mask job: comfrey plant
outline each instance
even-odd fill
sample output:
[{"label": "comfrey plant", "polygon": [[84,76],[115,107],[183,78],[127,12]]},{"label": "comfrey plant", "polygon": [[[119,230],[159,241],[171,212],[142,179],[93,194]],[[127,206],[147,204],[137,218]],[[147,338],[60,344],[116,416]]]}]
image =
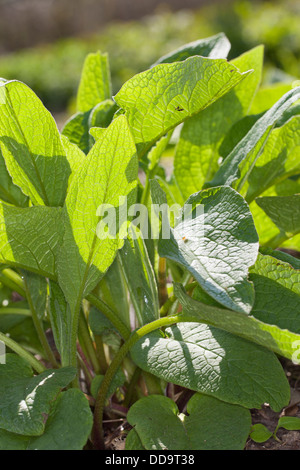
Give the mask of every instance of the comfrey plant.
[{"label": "comfrey plant", "polygon": [[[89,54],[84,64],[77,97],[77,113],[69,119],[60,133],[50,113],[30,88],[21,82],[0,80],[0,280],[1,284],[0,335],[2,350],[0,369],[0,449],[103,449],[110,446],[104,431],[123,422],[127,449],[163,450],[243,449],[251,429],[251,410],[266,404],[278,412],[289,404],[290,390],[280,359],[300,360],[300,260],[279,248],[300,248],[300,87],[283,83],[261,88],[263,49],[262,45],[229,62],[226,58],[231,45],[223,34],[189,44],[158,60],[152,67],[128,80],[113,98],[107,54]],[[172,157],[173,171],[163,163]]]}]

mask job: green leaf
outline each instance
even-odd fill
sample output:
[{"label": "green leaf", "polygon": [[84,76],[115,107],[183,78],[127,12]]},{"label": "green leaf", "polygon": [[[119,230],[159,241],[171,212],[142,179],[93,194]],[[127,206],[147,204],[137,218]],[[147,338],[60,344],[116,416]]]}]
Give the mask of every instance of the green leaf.
[{"label": "green leaf", "polygon": [[167,397],[153,395],[138,400],[130,409],[128,415],[128,421],[134,427],[130,432],[126,440],[126,450],[240,450],[244,448],[249,431],[251,422],[249,411],[238,406],[224,403],[214,398],[195,394],[188,403],[187,408],[188,416],[180,414],[175,403]]},{"label": "green leaf", "polygon": [[213,397],[203,395],[196,393],[189,401],[187,405],[187,410],[188,416],[184,417],[183,421],[191,442],[191,448],[197,450],[243,450],[248,436],[251,423],[251,417],[249,411],[239,406],[222,402]]},{"label": "green leaf", "polygon": [[[289,401],[289,386],[281,366],[275,355],[266,349],[224,331],[198,323],[178,323],[177,325],[166,329],[166,338],[155,332],[150,334],[141,339],[133,348],[131,352],[134,362],[141,368],[167,381],[181,386],[219,399],[226,402],[243,406],[247,408],[260,408],[263,403],[267,402],[275,410],[281,410]],[[264,366],[268,362],[268,369]]]},{"label": "green leaf", "polygon": [[[117,389],[124,385],[126,378],[123,372],[119,369],[111,382],[110,387],[107,393],[107,399],[115,393]],[[104,375],[96,375],[93,379],[91,385],[91,392],[92,396],[96,399],[101,385],[104,378]]]},{"label": "green leaf", "polygon": [[111,99],[107,99],[97,104],[92,110],[89,119],[89,126],[90,128],[94,127],[98,127],[105,128],[110,124],[117,109],[116,103]]},{"label": "green leaf", "polygon": [[296,333],[300,333],[300,269],[296,270],[289,264],[273,257],[259,254],[256,262],[254,266],[250,268],[250,280],[253,282],[255,290],[255,302],[251,313],[255,317],[260,320],[271,325],[276,325],[281,328],[285,328]]},{"label": "green leaf", "polygon": [[56,277],[56,252],[61,242],[62,208],[38,207],[22,208],[14,207],[4,203],[0,203],[0,263],[7,264],[29,270],[38,274],[55,279]]},{"label": "green leaf", "polygon": [[239,191],[250,174],[257,159],[263,150],[265,144],[273,127],[287,109],[296,101],[300,98],[300,87],[297,87],[287,93],[257,121],[246,135],[236,146],[227,157],[211,181],[205,185],[211,187],[221,185],[232,185],[234,182]]},{"label": "green leaf", "polygon": [[77,97],[77,111],[84,113],[88,111],[101,102],[107,99],[111,98],[111,83],[109,66],[107,54],[103,54],[99,51],[97,52],[88,54],[85,60],[81,76]]},{"label": "green leaf", "polygon": [[123,276],[120,264],[118,258],[116,258],[113,263],[108,270],[105,275],[101,280],[97,288],[97,297],[99,297],[117,313],[125,324],[130,328],[130,319],[129,308],[128,293],[125,280]]},{"label": "green leaf", "polygon": [[250,111],[251,114],[258,114],[267,110],[273,106],[284,94],[291,90],[293,84],[285,83],[276,83],[266,86],[262,86],[258,91],[252,103]]},{"label": "green leaf", "polygon": [[75,144],[87,155],[94,142],[89,133],[89,129],[94,126],[107,127],[111,121],[117,105],[111,99],[111,83],[109,66],[107,54],[102,54],[98,52],[89,54],[86,59],[84,64],[77,96],[77,113],[72,116],[66,123],[63,128],[62,132],[71,142]]},{"label": "green leaf", "polygon": [[92,415],[87,400],[79,389],[71,389],[59,395],[51,410],[45,426],[45,431],[41,436],[35,437],[24,436],[6,431],[0,429],[0,450],[81,450],[87,441],[92,427]]},{"label": "green leaf", "polygon": [[200,190],[205,182],[210,180],[219,167],[220,146],[226,134],[233,124],[244,116],[248,111],[261,79],[263,58],[263,46],[258,46],[229,63],[238,68],[241,72],[245,72],[250,69],[254,69],[254,72],[248,76],[232,90],[212,105],[196,116],[184,123],[176,149],[174,166],[175,164],[174,172],[180,188],[184,196],[186,197],[195,192]]},{"label": "green leaf", "polygon": [[279,355],[293,360],[295,356],[295,345],[300,344],[300,335],[278,327],[274,325],[266,324],[252,316],[247,315],[222,308],[218,308],[214,306],[207,305],[194,299],[187,295],[182,286],[174,284],[174,293],[182,305],[183,311],[186,315],[189,321],[195,321],[207,324],[218,328],[254,342],[274,352]]},{"label": "green leaf", "polygon": [[271,436],[272,438],[273,433],[266,428],[267,427],[260,423],[257,423],[251,427],[250,438],[254,441],[258,443],[261,443],[267,441]]},{"label": "green leaf", "polygon": [[283,416],[281,418],[280,416],[278,423],[277,428],[281,427],[287,430],[293,431],[294,430],[300,430],[300,418],[297,417]]},{"label": "green leaf", "polygon": [[138,153],[142,155],[150,148],[155,141],[182,122],[203,110],[225,94],[247,76],[248,72],[242,74],[236,68],[223,59],[212,59],[196,56],[186,59],[185,61],[158,65],[133,77],[125,83],[115,97],[117,104],[126,111],[126,115],[137,146]]},{"label": "green leaf", "polygon": [[224,33],[220,33],[213,36],[207,38],[201,39],[188,43],[158,59],[153,66],[164,63],[170,63],[175,62],[182,61],[186,59],[191,56],[199,55],[200,56],[207,57],[215,59],[226,58],[230,50],[231,45]]},{"label": "green leaf", "polygon": [[99,103],[92,109],[83,113],[77,113],[68,120],[64,126],[62,131],[63,137],[67,137],[69,141],[76,145],[85,154],[87,154],[93,145],[96,138],[95,136],[91,137],[93,133],[89,131],[96,126],[100,128],[106,128],[111,122],[117,107],[116,103],[110,99]]},{"label": "green leaf", "polygon": [[94,335],[101,336],[103,342],[107,345],[114,351],[118,351],[121,345],[121,338],[118,332],[111,322],[98,310],[94,307],[92,307],[89,313],[89,324],[92,331]]},{"label": "green leaf", "polygon": [[170,139],[172,135],[172,131],[170,131],[164,136],[152,147],[147,156],[148,162],[149,162],[148,167],[149,172],[151,172],[156,169],[161,157],[163,153],[166,149],[169,143]]},{"label": "green leaf", "polygon": [[300,195],[296,194],[291,196],[281,196],[261,197],[256,199],[256,203],[262,208],[267,215],[272,221],[281,231],[286,233],[290,237],[294,236],[300,232]]},{"label": "green leaf", "polygon": [[70,142],[78,146],[83,153],[87,154],[90,149],[89,121],[90,115],[90,111],[83,113],[76,113],[72,116],[68,120],[65,124],[62,130],[62,135],[68,138]]},{"label": "green leaf", "polygon": [[[221,304],[237,311],[249,313],[253,304],[254,298],[253,286],[247,281],[248,268],[255,263],[258,252],[258,238],[250,211],[244,199],[234,190],[228,187],[220,187],[202,191],[193,195],[186,201],[186,205],[190,204],[193,208],[193,217],[182,219],[178,218],[178,222],[171,234],[171,239],[159,239],[159,254],[180,264],[188,270],[207,293]],[[199,216],[194,211],[202,205]]]},{"label": "green leaf", "polygon": [[142,443],[138,433],[136,432],[135,428],[132,428],[129,432],[126,437],[125,450],[146,450]]},{"label": "green leaf", "polygon": [[123,233],[109,233],[106,238],[99,237],[97,226],[100,220],[99,209],[103,205],[108,204],[117,211],[120,206],[120,197],[127,198],[128,207],[136,201],[137,167],[136,149],[124,115],[113,121],[93,147],[74,176],[69,189],[63,211],[65,230],[58,260],[58,273],[59,283],[72,310],[81,302],[82,298],[92,290],[112,263],[118,250],[123,245],[124,227],[122,229]]},{"label": "green leaf", "polygon": [[5,162],[1,150],[0,151],[0,172],[1,176],[0,183],[0,199],[5,202],[18,206],[22,207],[26,207],[28,204],[28,198],[24,195],[19,187],[14,184],[10,175],[6,167]]},{"label": "green leaf", "polygon": [[150,261],[145,243],[140,232],[131,225],[129,229],[129,233],[123,247],[119,252],[119,260],[121,264],[123,273],[126,280],[128,289],[130,293],[130,297],[140,326],[156,320],[159,316],[159,306],[157,285],[154,272]]},{"label": "green leaf", "polygon": [[7,430],[0,429],[0,450],[7,450],[5,451],[14,450],[25,450],[27,444],[28,438],[27,438],[22,435],[20,435],[6,431]]},{"label": "green leaf", "polygon": [[277,184],[285,178],[287,178],[300,172],[299,152],[300,146],[300,117],[294,117],[281,127],[274,129],[270,135],[262,153],[256,162],[255,166],[249,176],[248,181],[249,186],[247,190],[246,199],[249,203],[265,191],[270,187]]},{"label": "green leaf", "polygon": [[272,256],[272,257],[282,261],[289,264],[295,269],[300,270],[300,259],[296,258],[290,254],[283,251],[275,250],[273,250],[268,247],[262,247],[261,246],[260,251],[263,255],[267,255]]},{"label": "green leaf", "polygon": [[[135,431],[138,435],[143,446],[147,450],[184,450],[191,449],[190,442],[183,424],[179,418],[177,405],[170,399],[166,397],[157,395],[152,395],[138,400],[130,409],[127,415],[128,422],[134,427]],[[128,450],[127,445],[125,450]]]},{"label": "green leaf", "polygon": [[[9,304],[7,308],[7,313],[1,311],[0,320],[0,331],[5,334],[25,348],[33,354],[39,354],[42,358],[45,353],[44,352],[31,317],[29,310],[21,306],[19,306],[20,302],[14,302],[13,305]],[[19,313],[10,314],[9,311],[10,307]],[[45,328],[49,327],[49,324],[44,324]]]},{"label": "green leaf", "polygon": [[48,300],[50,322],[55,343],[57,349],[60,354],[62,366],[70,365],[71,336],[71,314],[70,307],[67,302],[61,289],[57,283],[49,279],[49,302]]},{"label": "green leaf", "polygon": [[51,402],[56,396],[60,390],[68,385],[74,377],[76,373],[76,369],[70,367],[53,370],[50,369],[34,377],[31,367],[22,359],[14,354],[7,354],[6,359],[6,364],[0,365],[0,429],[2,429],[19,434],[34,435],[41,435],[44,431],[44,416],[50,412]]},{"label": "green leaf", "polygon": [[222,162],[230,154],[235,147],[245,136],[250,130],[256,122],[262,115],[262,113],[254,115],[247,115],[242,118],[232,125],[232,126],[225,136],[219,148],[219,153],[222,158]]},{"label": "green leaf", "polygon": [[31,304],[31,308],[34,309],[39,320],[42,321],[45,317],[47,297],[47,283],[46,278],[37,274],[22,270],[23,278],[27,295],[28,302]]},{"label": "green leaf", "polygon": [[65,150],[67,160],[68,160],[70,166],[71,172],[71,174],[68,181],[68,185],[70,185],[71,180],[78,168],[79,168],[85,157],[85,155],[83,151],[75,144],[70,141],[65,135],[61,135],[61,139]]},{"label": "green leaf", "polygon": [[0,91],[3,102],[0,107],[0,145],[6,165],[14,183],[19,186],[25,195],[29,196],[33,204],[37,205],[58,206],[63,205],[67,188],[70,169],[55,121],[32,90],[21,82],[11,81],[0,85]]}]

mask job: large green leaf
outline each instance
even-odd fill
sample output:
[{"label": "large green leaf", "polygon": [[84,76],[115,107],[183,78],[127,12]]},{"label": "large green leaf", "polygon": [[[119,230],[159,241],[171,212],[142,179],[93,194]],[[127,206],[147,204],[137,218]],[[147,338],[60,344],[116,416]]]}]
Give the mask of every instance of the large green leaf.
[{"label": "large green leaf", "polygon": [[[155,395],[143,398],[136,402],[130,409],[128,415],[128,421],[134,427],[127,436],[126,443],[126,450],[243,450],[250,430],[251,420],[249,411],[238,406],[225,403],[211,397],[195,394],[188,403],[187,408],[188,416],[180,414],[176,404],[170,398]],[[186,462],[182,456],[182,463]]]},{"label": "large green leaf", "polygon": [[76,369],[70,367],[53,370],[49,369],[34,377],[31,367],[21,358],[13,354],[7,354],[6,359],[6,364],[0,365],[0,429],[2,429],[19,434],[34,435],[41,435],[44,431],[45,414],[49,413],[52,401],[56,396],[60,390],[68,385],[74,377],[76,373]]},{"label": "large green leaf", "polygon": [[274,84],[262,86],[258,91],[252,103],[250,111],[251,114],[258,114],[267,110],[273,106],[284,94],[291,90],[293,84],[279,82]]},{"label": "large green leaf", "polygon": [[85,60],[81,76],[77,97],[77,111],[83,113],[90,110],[99,103],[107,99],[111,98],[112,93],[111,88],[111,82],[108,58],[108,54],[99,52],[88,54]]},{"label": "large green leaf", "polygon": [[261,79],[263,58],[263,48],[260,46],[246,53],[229,63],[236,66],[241,72],[245,72],[250,69],[254,69],[254,72],[248,76],[232,90],[212,105],[194,117],[184,123],[180,136],[175,155],[174,170],[177,181],[184,196],[186,197],[195,192],[200,190],[205,182],[210,180],[219,167],[218,161],[220,157],[219,149],[224,137],[233,124],[244,116],[248,111]]},{"label": "large green leaf", "polygon": [[92,138],[89,134],[89,129],[94,126],[107,127],[111,121],[117,105],[111,99],[111,82],[108,58],[107,54],[102,54],[98,52],[89,54],[86,59],[83,68],[77,96],[77,111],[64,125],[62,132],[70,141],[75,144],[87,155],[94,142]]},{"label": "large green leaf", "polygon": [[160,256],[170,259],[180,264],[190,272],[206,292],[220,303],[234,310],[249,313],[253,304],[254,298],[253,286],[247,281],[248,269],[255,262],[258,252],[258,238],[250,211],[245,201],[236,191],[229,187],[220,187],[202,191],[193,195],[186,201],[186,205],[190,204],[194,211],[202,204],[202,210],[198,216],[182,219],[178,218],[178,222],[171,234],[170,239],[159,239],[159,250]]},{"label": "large green leaf", "polygon": [[16,81],[0,84],[0,90],[2,103],[0,107],[0,145],[6,165],[14,183],[21,188],[24,194],[29,196],[33,204],[38,205],[58,206],[63,204],[65,198],[69,176],[71,172],[55,121],[32,90],[23,83]]},{"label": "large green leaf", "polygon": [[158,319],[159,313],[159,306],[157,286],[154,272],[150,261],[145,243],[139,232],[134,227],[130,227],[129,231],[129,235],[125,241],[123,247],[119,253],[119,258],[127,284],[133,306],[140,325],[142,325]]},{"label": "large green leaf", "polygon": [[118,250],[123,244],[124,232],[121,236],[118,231],[109,234],[105,237],[98,237],[98,224],[102,215],[97,211],[106,204],[110,205],[112,209],[118,211],[120,204],[120,197],[127,197],[127,203],[128,207],[135,202],[137,178],[137,162],[135,146],[124,116],[120,116],[103,132],[101,137],[95,144],[72,179],[63,210],[64,222],[65,229],[58,259],[58,271],[59,283],[72,310],[81,302],[82,297],[92,290],[112,263]]},{"label": "large green leaf", "polygon": [[[150,334],[141,339],[132,349],[132,358],[139,367],[165,380],[208,395],[229,403],[241,405],[248,408],[260,408],[263,403],[267,402],[275,410],[280,410],[289,403],[289,386],[279,361],[273,353],[264,348],[226,332],[203,324],[195,323],[178,323],[177,325],[166,329],[166,338],[155,332]],[[265,366],[268,362],[267,371]]]},{"label": "large green leaf", "polygon": [[261,197],[256,199],[256,202],[264,211],[272,221],[280,230],[288,235],[288,237],[292,237],[300,232],[300,195],[298,194],[288,196],[281,196]]},{"label": "large green leaf", "polygon": [[71,389],[59,395],[55,401],[45,425],[44,433],[40,436],[35,437],[31,436],[20,435],[0,429],[0,450],[81,450],[87,441],[92,427],[92,415],[87,401],[82,392],[76,389]]},{"label": "large green leaf", "polygon": [[234,184],[239,191],[243,186],[254,166],[258,157],[261,153],[273,127],[287,109],[296,101],[300,98],[300,87],[297,87],[286,93],[282,98],[257,120],[253,126],[245,136],[235,147],[225,160],[211,181],[206,185],[211,187],[221,185],[230,185]]},{"label": "large green leaf", "polygon": [[207,450],[240,450],[244,449],[249,433],[251,422],[251,416],[249,411],[239,406],[222,402],[213,397],[203,395],[196,393],[189,401],[187,405],[187,410],[188,416],[184,417],[183,422],[191,441],[192,449]]},{"label": "large green leaf", "polygon": [[51,278],[56,278],[56,252],[61,242],[62,212],[62,208],[46,207],[41,207],[19,208],[4,203],[0,203],[0,263],[9,264],[13,266],[20,267]]},{"label": "large green leaf", "polygon": [[169,64],[160,64],[133,77],[125,83],[115,97],[117,104],[124,109],[140,155],[144,154],[153,144],[157,140],[179,124],[207,107],[225,94],[247,76],[248,72],[240,73],[235,66],[230,64],[225,59],[213,59],[194,56],[182,62],[176,62]]},{"label": "large green leaf", "polygon": [[300,268],[294,269],[288,262],[284,262],[271,256],[264,256],[259,254],[256,263],[250,270],[250,278],[254,285],[255,289],[255,302],[251,313],[255,317],[264,322],[272,325],[276,325],[281,328],[285,328],[296,333],[300,333]]},{"label": "large green leaf", "polygon": [[299,158],[300,152],[300,117],[296,116],[281,127],[274,129],[271,133],[261,154],[248,178],[248,187],[246,196],[246,200],[250,202],[265,191],[270,187],[278,183],[284,179],[300,172],[300,162]]},{"label": "large green leaf", "polygon": [[[149,450],[182,450],[191,449],[189,438],[182,422],[178,416],[179,412],[176,404],[170,398],[154,395],[139,399],[129,410],[127,417],[128,422],[132,425],[139,438],[144,449]],[[126,450],[132,450],[132,448],[126,444]]]},{"label": "large green leaf", "polygon": [[215,59],[226,58],[230,50],[231,45],[224,33],[220,33],[213,36],[207,38],[201,39],[188,43],[158,59],[153,66],[163,63],[170,63],[175,62],[182,61],[186,59],[191,56],[199,55],[205,57],[213,58]]},{"label": "large green leaf", "polygon": [[298,364],[298,360],[295,356],[296,351],[300,342],[300,335],[285,329],[282,329],[275,325],[270,325],[259,320],[254,317],[215,306],[209,305],[194,299],[187,295],[182,286],[175,284],[174,289],[175,294],[182,305],[184,314],[183,321],[196,321],[210,325],[231,333],[254,342],[269,349],[277,354],[296,361]]}]

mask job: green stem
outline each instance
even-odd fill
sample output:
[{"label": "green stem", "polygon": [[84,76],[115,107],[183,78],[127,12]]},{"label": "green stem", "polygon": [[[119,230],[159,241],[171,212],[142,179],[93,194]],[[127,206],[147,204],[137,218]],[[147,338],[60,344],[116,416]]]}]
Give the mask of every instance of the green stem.
[{"label": "green stem", "polygon": [[26,282],[25,280],[24,285],[26,297],[30,308],[33,322],[40,341],[45,353],[47,358],[54,368],[58,368],[59,366],[55,358],[54,354],[49,345],[45,332],[43,328],[42,322],[39,318],[32,300],[32,298]]},{"label": "green stem", "polygon": [[0,271],[0,282],[23,297],[26,298],[26,294],[24,286],[24,283],[22,279],[16,272],[9,268],[6,268]]},{"label": "green stem", "polygon": [[[160,311],[160,317],[163,317],[167,315],[169,311],[172,306],[176,301],[177,298],[173,295],[174,296],[169,297],[167,301],[161,306]],[[187,284],[186,284],[185,288],[187,292],[188,291],[193,290],[199,284],[195,281]]]},{"label": "green stem", "polygon": [[171,307],[176,301],[176,297],[174,295],[170,297],[169,297],[167,301],[164,303],[160,309],[159,314],[160,312],[160,317],[162,317],[166,316]]},{"label": "green stem", "polygon": [[1,307],[0,310],[0,314],[11,314],[22,315],[31,317],[31,313],[30,309],[20,308],[5,307]]},{"label": "green stem", "polygon": [[13,340],[5,335],[5,334],[0,332],[0,341],[1,341],[8,347],[17,354],[28,362],[37,373],[41,373],[47,369],[36,359],[36,358],[17,343]]},{"label": "green stem", "polygon": [[100,367],[99,363],[93,343],[93,342],[91,338],[88,326],[85,316],[81,308],[81,311],[79,319],[79,333],[85,347],[87,354],[95,373],[98,374],[100,373]]},{"label": "green stem", "polygon": [[146,175],[146,179],[144,188],[141,199],[141,204],[146,206],[147,204],[150,193],[150,179],[153,177],[152,172],[148,172]]},{"label": "green stem", "polygon": [[113,311],[106,303],[92,294],[89,294],[86,298],[89,302],[97,308],[105,317],[109,319],[111,323],[112,323],[119,333],[125,340],[129,337],[131,332],[129,328],[123,322],[118,316],[118,314]]},{"label": "green stem", "polygon": [[180,322],[186,322],[194,320],[195,317],[190,317],[186,315],[179,314],[162,318],[145,325],[133,332],[116,354],[111,363],[105,375],[98,393],[95,404],[93,435],[93,441],[96,449],[103,449],[103,432],[102,428],[103,416],[103,412],[107,395],[111,382],[127,354],[137,341],[154,330]]}]

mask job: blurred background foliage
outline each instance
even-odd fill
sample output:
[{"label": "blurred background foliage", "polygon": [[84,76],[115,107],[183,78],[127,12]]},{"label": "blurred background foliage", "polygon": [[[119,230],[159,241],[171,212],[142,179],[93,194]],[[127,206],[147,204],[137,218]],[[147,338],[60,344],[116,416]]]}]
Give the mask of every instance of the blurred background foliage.
[{"label": "blurred background foliage", "polygon": [[287,0],[275,1],[254,1],[242,0],[238,1],[213,2],[197,8],[173,11],[167,6],[160,6],[152,13],[135,20],[115,21],[99,26],[99,32],[87,33],[28,48],[16,50],[12,52],[4,51],[0,57],[0,76],[7,79],[18,79],[29,85],[53,113],[72,113],[74,109],[74,100],[84,59],[87,53],[97,51],[108,52],[110,61],[114,94],[118,91],[122,83],[135,74],[146,69],[161,56],[187,42],[212,35],[222,31],[227,35],[232,45],[230,59],[259,44],[265,44],[265,60],[264,83],[289,82],[300,77],[300,2]]}]

